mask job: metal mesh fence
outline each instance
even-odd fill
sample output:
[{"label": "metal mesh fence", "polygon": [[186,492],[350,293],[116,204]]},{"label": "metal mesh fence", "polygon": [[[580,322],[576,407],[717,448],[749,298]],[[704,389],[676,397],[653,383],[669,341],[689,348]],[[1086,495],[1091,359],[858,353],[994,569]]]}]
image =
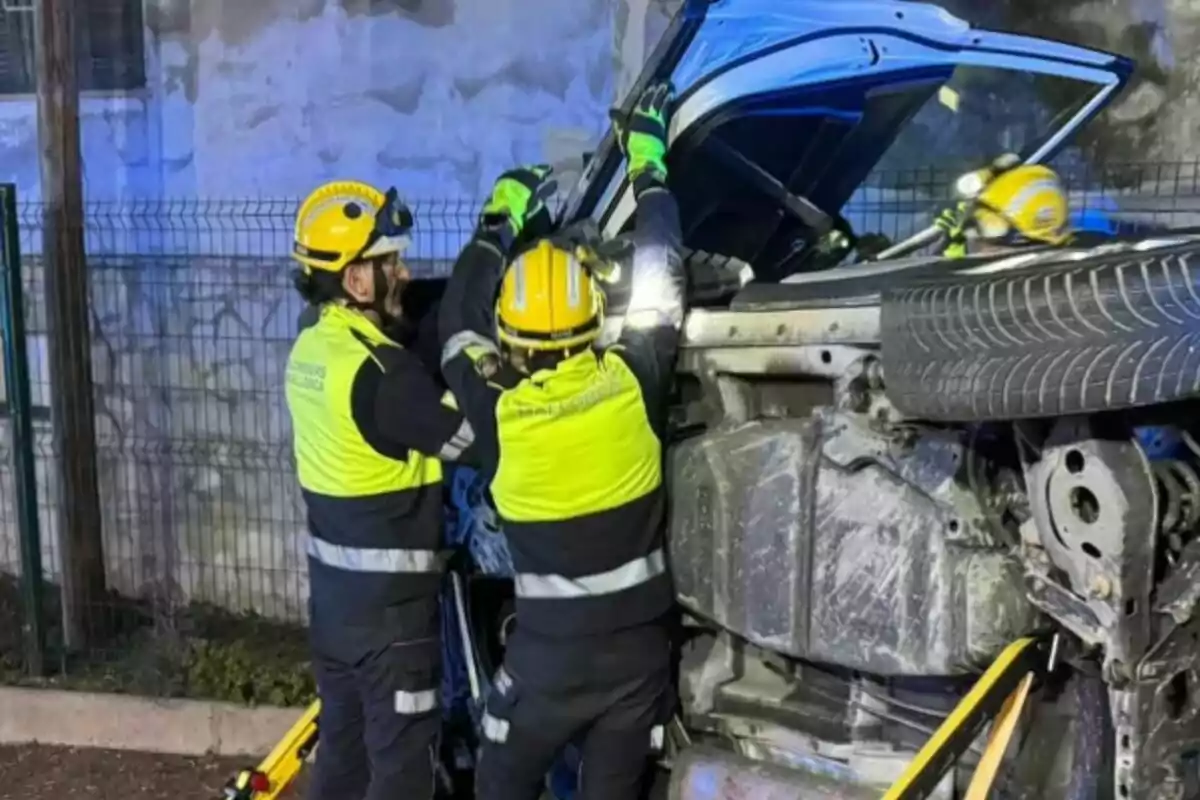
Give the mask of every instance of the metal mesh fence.
[{"label": "metal mesh fence", "polygon": [[[174,672],[192,670],[169,649],[211,635],[214,618],[251,612],[273,620],[302,624],[306,616],[307,585],[303,552],[304,520],[293,472],[289,425],[283,404],[282,373],[302,304],[290,286],[288,252],[297,203],[293,200],[97,204],[86,207],[92,387],[63,387],[67,392],[93,392],[106,595],[94,599],[104,635],[69,657],[61,641],[59,588],[71,571],[64,570],[57,510],[73,500],[60,493],[51,428],[46,276],[41,257],[41,208],[20,206],[18,220],[30,373],[37,502],[41,530],[50,666],[57,674],[111,676],[118,662],[131,673],[127,682],[143,691],[178,692],[182,680]],[[1102,213],[1106,225],[1200,225],[1200,165],[1189,163],[1062,167],[1077,210]],[[950,197],[954,175],[923,170],[873,174],[843,211],[856,230],[899,240],[921,229]],[[20,668],[20,562],[9,389],[3,388],[5,423],[0,428],[0,680]],[[418,275],[443,275],[478,218],[478,200],[413,201],[417,224],[409,262]]]},{"label": "metal mesh fence", "polygon": [[[48,586],[46,612],[52,670],[113,676],[113,663],[121,663],[119,682],[147,686],[148,673],[161,673],[165,641],[178,649],[197,634],[197,619],[251,613],[297,625],[305,620],[307,591],[303,550],[304,520],[294,476],[289,425],[282,396],[283,370],[302,306],[289,278],[294,265],[288,258],[296,200],[91,204],[86,208],[91,362],[106,594],[81,612],[103,632],[82,654],[69,655],[62,645],[60,588],[69,578],[56,509],[72,501],[59,490],[51,423],[46,270],[41,257],[42,208],[21,204],[18,214],[42,554]],[[20,616],[18,531],[10,447],[4,448],[0,476],[0,667],[18,667]],[[443,274],[478,217],[478,202],[441,200],[416,203],[419,232],[407,260],[417,276]],[[151,691],[174,691],[179,680],[150,681]]]}]

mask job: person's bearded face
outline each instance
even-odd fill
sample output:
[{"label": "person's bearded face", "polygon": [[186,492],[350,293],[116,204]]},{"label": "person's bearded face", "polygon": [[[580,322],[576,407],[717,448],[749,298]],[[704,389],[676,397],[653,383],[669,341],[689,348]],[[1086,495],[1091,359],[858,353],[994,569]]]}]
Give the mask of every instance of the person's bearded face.
[{"label": "person's bearded face", "polygon": [[383,304],[384,311],[393,318],[398,319],[403,315],[402,298],[404,290],[411,279],[411,274],[406,265],[397,254],[392,254],[382,265],[382,271],[387,284],[387,290]]}]

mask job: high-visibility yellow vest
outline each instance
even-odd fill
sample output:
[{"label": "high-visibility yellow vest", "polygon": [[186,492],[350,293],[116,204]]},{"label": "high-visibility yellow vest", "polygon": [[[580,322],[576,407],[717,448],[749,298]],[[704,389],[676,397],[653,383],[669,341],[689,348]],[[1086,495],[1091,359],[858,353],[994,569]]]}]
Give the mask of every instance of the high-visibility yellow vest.
[{"label": "high-visibility yellow vest", "polygon": [[514,564],[518,619],[523,627],[550,635],[604,632],[627,627],[663,614],[672,602],[663,549],[662,444],[652,428],[640,383],[617,349],[598,354],[590,350],[564,360],[555,369],[538,372],[501,394],[496,409],[499,463],[490,488],[509,541]]},{"label": "high-visibility yellow vest", "polygon": [[352,395],[356,376],[377,348],[399,347],[359,312],[332,304],[323,307],[319,322],[300,333],[291,351],[286,372],[286,400],[292,419],[298,477],[308,511],[310,574],[313,600],[343,609],[350,617],[436,590],[442,517],[441,498],[442,463],[414,450],[402,461],[380,454],[365,440],[352,415]]}]

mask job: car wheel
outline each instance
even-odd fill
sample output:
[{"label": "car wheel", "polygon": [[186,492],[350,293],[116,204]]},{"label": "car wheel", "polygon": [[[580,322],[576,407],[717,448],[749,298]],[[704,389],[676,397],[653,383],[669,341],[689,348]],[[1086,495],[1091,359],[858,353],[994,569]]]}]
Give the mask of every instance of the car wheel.
[{"label": "car wheel", "polygon": [[1052,689],[1045,687],[1028,713],[1027,724],[1015,751],[1007,762],[990,797],[1000,800],[1033,800],[1050,797],[1066,800],[1112,800],[1113,729],[1109,718],[1107,688],[1097,674],[1076,672]]},{"label": "car wheel", "polygon": [[887,396],[902,414],[934,421],[959,422],[1058,416],[1158,404],[1197,395],[1200,384],[1200,241],[1152,249],[1111,251],[1098,250],[1082,259],[994,274],[958,275],[886,290],[881,301],[882,354]]},{"label": "car wheel", "polygon": [[1070,779],[1064,800],[1104,800],[1113,796],[1112,785],[1113,770],[1109,767],[1113,760],[1113,729],[1110,717],[1107,687],[1097,676],[1079,675],[1072,682],[1071,689],[1078,716],[1076,740],[1076,754],[1073,760]]}]

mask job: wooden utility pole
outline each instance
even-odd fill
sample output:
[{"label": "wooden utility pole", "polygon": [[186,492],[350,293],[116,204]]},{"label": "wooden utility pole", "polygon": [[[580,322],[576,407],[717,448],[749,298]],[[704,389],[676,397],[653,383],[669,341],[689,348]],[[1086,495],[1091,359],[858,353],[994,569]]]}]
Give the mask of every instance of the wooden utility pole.
[{"label": "wooden utility pole", "polygon": [[59,548],[63,581],[63,616],[65,644],[71,649],[84,648],[104,633],[106,582],[99,503],[89,321],[89,285],[85,251],[75,19],[76,0],[34,0],[38,127],[41,185],[44,213],[43,248],[49,328],[50,392],[59,490],[57,496]]}]

